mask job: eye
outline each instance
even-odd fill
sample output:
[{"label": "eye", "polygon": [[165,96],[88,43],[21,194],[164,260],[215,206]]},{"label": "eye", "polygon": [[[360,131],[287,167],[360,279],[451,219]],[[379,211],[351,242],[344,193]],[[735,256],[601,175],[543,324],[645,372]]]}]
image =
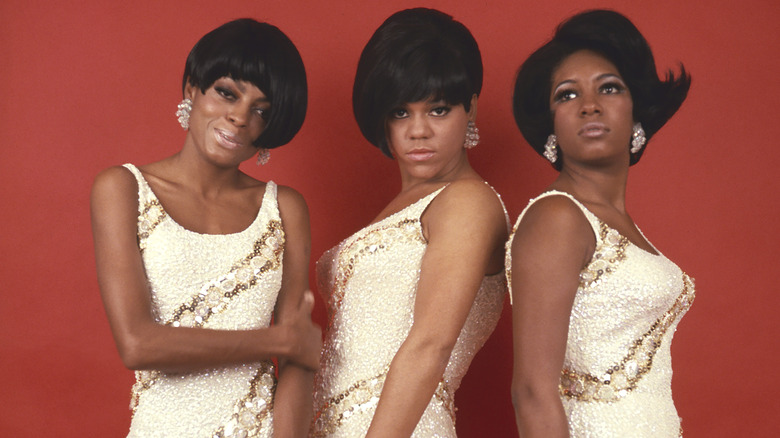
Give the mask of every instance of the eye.
[{"label": "eye", "polygon": [[390,114],[390,117],[394,119],[399,119],[406,118],[408,115],[408,111],[402,108],[397,108],[399,109],[392,110]]},{"label": "eye", "polygon": [[577,97],[576,91],[572,89],[561,89],[556,92],[553,99],[556,102],[563,102],[571,100]]},{"label": "eye", "polygon": [[258,108],[254,108],[254,112],[262,119],[266,121],[267,121],[270,116],[270,110],[269,108],[261,107],[256,107]]},{"label": "eye", "polygon": [[227,99],[231,100],[235,98],[235,94],[230,90],[227,88],[219,86],[215,86],[214,88],[217,93],[221,96]]},{"label": "eye", "polygon": [[623,84],[616,82],[609,82],[601,85],[600,90],[603,94],[618,94],[623,92],[627,88]]},{"label": "eye", "polygon": [[441,106],[433,108],[430,112],[431,116],[441,117],[446,115],[450,112],[451,108],[447,106]]}]

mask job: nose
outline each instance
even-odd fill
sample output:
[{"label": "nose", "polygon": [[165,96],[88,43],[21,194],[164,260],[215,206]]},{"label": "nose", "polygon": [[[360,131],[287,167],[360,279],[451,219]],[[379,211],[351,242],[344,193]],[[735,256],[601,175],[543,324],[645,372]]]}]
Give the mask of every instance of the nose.
[{"label": "nose", "polygon": [[430,123],[428,119],[425,115],[412,115],[408,128],[408,136],[412,139],[421,139],[430,137],[431,132],[431,128]]},{"label": "nose", "polygon": [[245,105],[236,104],[231,107],[228,112],[227,117],[230,122],[236,126],[245,126],[249,117],[249,112],[252,110],[248,107],[245,107]]},{"label": "nose", "polygon": [[600,114],[602,109],[598,100],[598,96],[589,93],[582,94],[580,112],[581,115]]}]

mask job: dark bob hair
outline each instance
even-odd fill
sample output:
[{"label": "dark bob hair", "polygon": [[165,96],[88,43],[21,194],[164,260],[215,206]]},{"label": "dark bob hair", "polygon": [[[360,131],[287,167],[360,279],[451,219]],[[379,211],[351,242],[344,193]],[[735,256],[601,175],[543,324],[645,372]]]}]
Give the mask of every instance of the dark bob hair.
[{"label": "dark bob hair", "polygon": [[[691,79],[681,63],[679,76],[675,77],[671,70],[667,71],[665,81],[659,78],[652,52],[647,42],[635,26],[625,17],[617,12],[606,10],[594,10],[578,14],[559,25],[552,39],[532,54],[520,67],[516,80],[513,101],[513,110],[516,123],[528,143],[541,155],[547,138],[554,130],[550,101],[553,73],[565,58],[577,51],[588,50],[598,53],[615,65],[631,93],[634,120],[641,123],[648,141],[672,116],[679,108],[687,95]],[[636,164],[647,147],[630,156],[630,165]],[[562,159],[552,165],[560,171]]]},{"label": "dark bob hair", "polygon": [[217,79],[224,77],[251,82],[266,95],[272,105],[266,127],[254,143],[257,147],[274,148],[288,143],[302,127],[307,107],[307,86],[305,69],[300,54],[290,39],[275,26],[246,18],[226,23],[203,36],[192,49],[186,61],[182,85],[183,90],[188,82],[204,93]]},{"label": "dark bob hair", "polygon": [[362,133],[369,142],[376,146],[388,157],[392,157],[386,138],[385,123],[392,111],[405,104],[429,99],[442,100],[451,105],[462,104],[468,112],[472,96],[481,92],[483,75],[481,55],[477,43],[467,28],[449,15],[433,9],[416,8],[401,11],[392,15],[377,29],[364,48],[359,60],[353,90],[353,113]]}]

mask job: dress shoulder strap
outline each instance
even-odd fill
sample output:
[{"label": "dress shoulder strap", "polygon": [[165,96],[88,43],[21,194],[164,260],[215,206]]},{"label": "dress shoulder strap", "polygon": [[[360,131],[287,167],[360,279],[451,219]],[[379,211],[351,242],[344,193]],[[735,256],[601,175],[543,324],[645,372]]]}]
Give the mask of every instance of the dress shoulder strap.
[{"label": "dress shoulder strap", "polygon": [[159,204],[159,201],[141,172],[134,164],[126,163],[122,165],[131,172],[135,176],[138,187],[138,205],[139,213],[143,213],[147,209],[149,204]]},{"label": "dress shoulder strap", "polygon": [[491,189],[498,199],[503,210],[507,229],[508,232],[511,231],[511,220],[508,212],[501,196],[495,189],[495,188],[486,181],[482,181]]},{"label": "dress shoulder strap", "polygon": [[512,230],[513,235],[525,214],[532,205],[539,200],[551,196],[564,196],[573,202],[582,212],[590,224],[596,238],[597,243],[600,243],[600,220],[579,201],[572,195],[566,192],[555,190],[551,190],[541,194],[538,196],[530,200],[528,204],[521,213],[517,219]]},{"label": "dress shoulder strap", "polygon": [[510,292],[510,304],[512,304],[512,296],[511,292],[512,284],[512,270],[511,272],[512,263],[511,250],[515,233],[525,214],[532,205],[539,200],[551,196],[564,196],[571,200],[582,212],[590,224],[594,234],[597,244],[601,244],[600,225],[598,218],[591,212],[580,202],[570,194],[565,192],[555,190],[551,190],[543,193],[536,197],[530,200],[528,204],[521,213],[517,219],[511,231],[505,247],[505,271]]},{"label": "dress shoulder strap", "polygon": [[266,188],[264,192],[259,214],[263,212],[273,219],[280,219],[278,199],[278,188],[275,182],[269,180],[266,184]]},{"label": "dress shoulder strap", "polygon": [[449,184],[447,184],[420,199],[397,213],[400,213],[407,217],[418,219],[421,217],[430,204]]}]

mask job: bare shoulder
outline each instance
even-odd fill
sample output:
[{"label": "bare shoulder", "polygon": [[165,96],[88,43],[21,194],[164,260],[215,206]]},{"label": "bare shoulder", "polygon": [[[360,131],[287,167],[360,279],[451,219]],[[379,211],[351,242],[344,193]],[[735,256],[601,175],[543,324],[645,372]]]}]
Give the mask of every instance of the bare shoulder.
[{"label": "bare shoulder", "polygon": [[293,214],[308,214],[308,208],[305,200],[299,192],[290,187],[282,185],[277,185],[277,195],[280,211],[283,212]]},{"label": "bare shoulder", "polygon": [[513,243],[513,253],[520,250],[529,250],[538,245],[543,247],[547,251],[556,247],[570,249],[579,247],[586,251],[596,242],[590,224],[580,208],[570,199],[564,196],[548,196],[534,202],[528,209],[518,225]]},{"label": "bare shoulder", "polygon": [[465,179],[452,182],[438,195],[431,205],[431,213],[442,213],[446,214],[453,213],[470,218],[486,218],[497,217],[503,224],[504,220],[504,210],[496,193],[483,181],[475,179]]},{"label": "bare shoulder", "polygon": [[97,175],[93,183],[91,199],[92,203],[111,200],[118,201],[130,201],[137,202],[138,184],[133,174],[128,169],[121,166],[113,166],[102,171]]},{"label": "bare shoulder", "polygon": [[589,223],[579,206],[566,196],[558,195],[550,195],[536,201],[529,207],[519,225],[518,229],[523,227],[544,225],[543,226],[560,230],[562,229],[586,227],[584,229],[590,229]]}]

